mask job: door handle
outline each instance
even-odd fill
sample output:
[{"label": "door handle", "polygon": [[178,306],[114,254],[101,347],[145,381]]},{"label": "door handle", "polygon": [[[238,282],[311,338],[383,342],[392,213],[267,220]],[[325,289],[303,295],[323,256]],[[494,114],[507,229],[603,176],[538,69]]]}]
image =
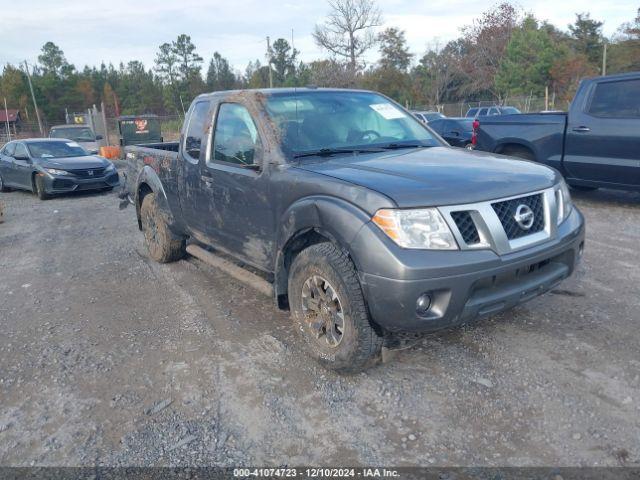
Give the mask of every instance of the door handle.
[{"label": "door handle", "polygon": [[590,128],[586,126],[577,126],[579,127],[574,127],[573,130],[575,132],[589,132],[590,130]]}]

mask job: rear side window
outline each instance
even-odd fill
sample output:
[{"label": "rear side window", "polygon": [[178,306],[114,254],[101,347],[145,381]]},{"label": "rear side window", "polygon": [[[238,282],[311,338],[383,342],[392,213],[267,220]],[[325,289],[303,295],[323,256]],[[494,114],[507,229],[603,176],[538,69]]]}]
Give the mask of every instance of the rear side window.
[{"label": "rear side window", "polygon": [[589,108],[588,113],[596,116],[614,118],[640,118],[640,79],[599,83],[596,87]]},{"label": "rear side window", "polygon": [[214,135],[213,156],[213,161],[232,163],[243,165],[252,165],[258,162],[258,154],[261,144],[256,126],[248,110],[240,104],[224,103],[219,107]]},{"label": "rear side window", "polygon": [[199,160],[203,142],[205,135],[205,126],[208,120],[209,102],[200,102],[196,103],[190,116],[187,131],[185,135],[184,151],[186,156],[192,160],[197,161]]}]

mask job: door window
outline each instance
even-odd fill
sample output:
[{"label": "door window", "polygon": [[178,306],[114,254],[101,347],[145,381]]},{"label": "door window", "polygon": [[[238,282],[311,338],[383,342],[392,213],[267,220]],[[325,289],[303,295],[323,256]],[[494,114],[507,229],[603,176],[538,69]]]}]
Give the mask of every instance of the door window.
[{"label": "door window", "polygon": [[590,104],[588,112],[594,116],[614,118],[640,118],[640,79],[639,79],[612,82],[605,82],[597,84]]},{"label": "door window", "polygon": [[212,161],[232,163],[242,165],[253,165],[259,162],[258,154],[261,144],[256,126],[247,109],[240,104],[222,103],[219,108],[214,136]]},{"label": "door window", "polygon": [[209,102],[198,102],[195,105],[189,119],[189,122],[185,136],[184,149],[184,153],[187,158],[196,162],[199,160],[202,147],[202,142],[205,137],[205,127],[207,122],[209,109]]},{"label": "door window", "polygon": [[28,157],[28,153],[26,148],[24,144],[20,143],[16,144],[15,151],[13,155],[15,157],[17,156]]},{"label": "door window", "polygon": [[15,143],[10,143],[6,145],[3,150],[3,154],[7,156],[12,157],[14,153],[15,149]]},{"label": "door window", "polygon": [[478,115],[479,116],[486,116],[488,111],[488,109],[487,108],[483,108],[479,110]]}]

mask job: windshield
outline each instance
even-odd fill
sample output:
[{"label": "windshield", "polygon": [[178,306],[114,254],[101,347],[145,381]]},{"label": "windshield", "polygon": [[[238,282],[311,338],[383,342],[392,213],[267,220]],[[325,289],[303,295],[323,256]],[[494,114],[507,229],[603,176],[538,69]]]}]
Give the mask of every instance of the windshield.
[{"label": "windshield", "polygon": [[412,115],[401,109],[381,95],[369,92],[338,91],[313,91],[309,92],[276,93],[267,96],[266,107],[269,116],[279,129],[282,148],[286,155],[294,156],[310,152],[333,149],[345,150],[363,148],[369,149],[415,145],[428,147],[442,144]]},{"label": "windshield", "polygon": [[75,142],[49,141],[43,141],[41,142],[28,143],[28,148],[32,158],[53,158],[76,157],[85,156],[89,155],[85,149]]},{"label": "windshield", "polygon": [[91,142],[95,141],[95,136],[91,128],[87,127],[80,128],[55,128],[51,130],[50,135],[51,138],[63,138],[78,141]]}]

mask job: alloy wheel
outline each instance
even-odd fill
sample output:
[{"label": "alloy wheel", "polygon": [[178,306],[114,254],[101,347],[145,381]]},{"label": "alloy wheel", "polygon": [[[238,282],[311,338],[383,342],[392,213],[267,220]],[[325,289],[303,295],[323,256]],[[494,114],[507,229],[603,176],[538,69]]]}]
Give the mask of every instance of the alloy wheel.
[{"label": "alloy wheel", "polygon": [[304,282],[302,290],[302,310],[311,332],[319,343],[326,344],[330,347],[335,348],[342,342],[344,336],[346,324],[344,316],[344,312],[341,301],[334,287],[325,279],[318,275],[313,275]]}]

